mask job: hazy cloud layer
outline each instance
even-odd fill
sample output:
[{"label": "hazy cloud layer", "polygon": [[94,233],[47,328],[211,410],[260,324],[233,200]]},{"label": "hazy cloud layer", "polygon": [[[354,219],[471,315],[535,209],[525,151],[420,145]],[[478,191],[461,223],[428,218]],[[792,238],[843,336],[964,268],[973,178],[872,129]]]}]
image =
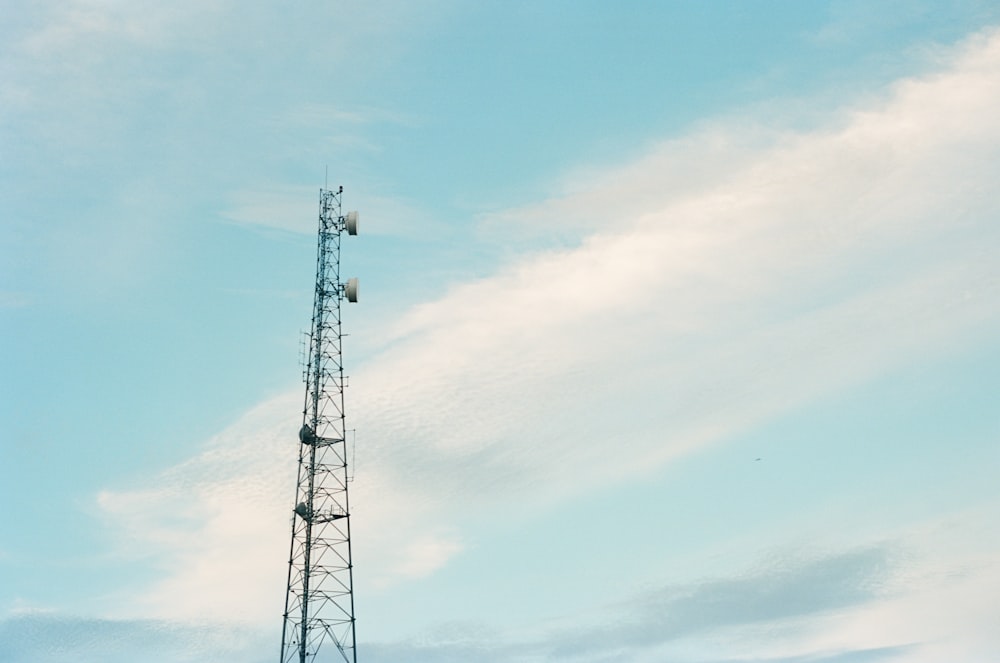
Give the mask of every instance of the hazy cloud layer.
[{"label": "hazy cloud layer", "polygon": [[[693,634],[746,624],[757,624],[791,617],[802,618],[820,612],[856,605],[878,595],[891,568],[883,549],[858,550],[817,560],[772,560],[771,567],[743,577],[716,579],[681,587],[664,587],[617,606],[604,606],[608,618],[601,625],[557,629],[539,637],[506,635],[503,639],[481,630],[464,628],[438,630],[424,642],[394,645],[374,644],[366,646],[365,658],[374,661],[529,661],[600,661],[623,656],[631,660],[642,660],[643,652]],[[267,661],[260,649],[269,650],[264,633],[213,621],[201,625],[155,620],[103,620],[28,613],[0,620],[0,662],[12,663],[30,660],[39,663],[57,663],[63,661],[131,661],[144,647],[155,653],[150,661],[194,661],[209,658],[218,661]],[[814,659],[822,661],[870,661],[887,652],[871,650]],[[757,659],[792,662],[801,658]]]},{"label": "hazy cloud layer", "polygon": [[618,647],[642,646],[686,636],[705,630],[810,616],[820,612],[845,608],[871,600],[884,591],[891,569],[890,557],[884,549],[873,548],[847,552],[825,558],[805,560],[782,558],[770,560],[770,566],[763,571],[741,577],[713,580],[684,587],[668,587],[651,592],[616,608],[631,624],[589,631],[564,640],[568,643],[560,649],[568,653],[582,654],[619,639]]},{"label": "hazy cloud layer", "polygon": [[[770,634],[781,640],[780,620],[793,620],[800,624],[814,615],[851,608],[881,596],[894,569],[886,549],[872,548],[844,552],[819,559],[771,558],[767,567],[744,576],[712,579],[691,585],[662,587],[614,606],[601,606],[602,621],[546,630],[542,635],[508,634],[504,637],[471,629],[444,630],[428,637],[430,641],[422,644],[374,645],[368,655],[376,661],[416,660],[439,662],[478,661],[610,661],[699,660],[683,653],[683,641],[693,636],[716,633],[715,638],[731,639],[734,629]],[[813,651],[801,656],[761,657],[755,661],[877,661],[906,651],[904,646],[834,652]],[[727,653],[714,660],[744,660]],[[661,648],[682,643],[670,652]]]},{"label": "hazy cloud layer", "polygon": [[0,663],[132,663],[139,660],[150,663],[192,663],[205,660],[261,662],[275,658],[261,654],[260,647],[271,649],[272,642],[262,642],[259,633],[245,627],[224,626],[219,624],[204,625],[175,623],[151,620],[111,620],[38,614],[25,614],[0,620]]}]

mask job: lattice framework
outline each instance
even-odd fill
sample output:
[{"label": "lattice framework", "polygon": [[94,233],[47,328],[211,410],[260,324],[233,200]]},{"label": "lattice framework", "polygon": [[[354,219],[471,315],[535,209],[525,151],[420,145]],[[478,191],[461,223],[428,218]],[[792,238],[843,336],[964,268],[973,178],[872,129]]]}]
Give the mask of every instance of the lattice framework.
[{"label": "lattice framework", "polygon": [[320,189],[315,293],[307,364],[305,373],[306,389],[299,448],[297,491],[292,526],[291,546],[282,638],[281,663],[313,662],[324,643],[331,643],[347,663],[356,663],[355,626],[348,487],[349,483],[344,403],[345,380],[342,357],[341,302],[348,298],[356,299],[356,284],[340,283],[340,247],[343,233],[356,230],[342,214],[342,186],[337,191]]}]

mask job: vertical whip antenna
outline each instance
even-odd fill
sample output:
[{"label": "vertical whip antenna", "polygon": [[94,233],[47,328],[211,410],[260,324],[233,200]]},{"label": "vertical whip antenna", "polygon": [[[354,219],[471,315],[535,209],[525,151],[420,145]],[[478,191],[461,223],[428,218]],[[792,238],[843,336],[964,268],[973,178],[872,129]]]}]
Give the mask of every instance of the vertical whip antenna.
[{"label": "vertical whip antenna", "polygon": [[358,301],[358,279],[340,283],[340,247],[342,234],[357,235],[358,212],[341,213],[342,186],[336,190],[320,189],[315,292],[305,375],[306,385],[302,424],[298,434],[298,473],[282,634],[281,663],[313,663],[324,644],[334,648],[347,663],[357,663],[348,488],[349,479],[344,402],[345,380],[341,349],[341,301]]}]

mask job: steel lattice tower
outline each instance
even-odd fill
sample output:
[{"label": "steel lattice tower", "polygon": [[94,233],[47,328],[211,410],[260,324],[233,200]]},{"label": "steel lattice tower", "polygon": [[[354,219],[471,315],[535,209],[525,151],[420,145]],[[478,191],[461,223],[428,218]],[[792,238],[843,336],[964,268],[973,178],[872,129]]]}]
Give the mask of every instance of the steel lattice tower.
[{"label": "steel lattice tower", "polygon": [[355,625],[348,489],[348,472],[344,401],[344,377],[341,347],[341,302],[346,299],[351,302],[357,301],[357,278],[340,283],[340,245],[343,232],[357,234],[357,212],[341,215],[342,186],[336,191],[320,189],[315,295],[306,372],[306,390],[302,426],[299,433],[299,456],[297,489],[292,525],[291,546],[282,638],[281,663],[314,661],[324,643],[331,643],[347,663],[356,663]]}]

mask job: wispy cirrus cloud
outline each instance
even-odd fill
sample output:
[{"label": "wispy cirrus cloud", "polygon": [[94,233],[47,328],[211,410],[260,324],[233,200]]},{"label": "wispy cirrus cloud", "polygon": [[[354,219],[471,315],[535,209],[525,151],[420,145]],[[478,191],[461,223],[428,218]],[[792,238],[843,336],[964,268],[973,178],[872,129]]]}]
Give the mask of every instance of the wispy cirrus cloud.
[{"label": "wispy cirrus cloud", "polygon": [[[977,36],[959,49],[946,69],[899,82],[874,106],[847,110],[831,126],[804,133],[777,134],[750,159],[736,140],[739,166],[711,187],[699,178],[690,192],[659,193],[656,174],[676,157],[663,155],[643,161],[644,168],[610,172],[601,191],[583,190],[534,207],[504,213],[511,225],[549,223],[579,233],[576,244],[515,259],[491,277],[454,287],[446,296],[408,311],[388,333],[387,350],[366,365],[353,384],[366,395],[357,409],[375,439],[404,441],[390,451],[371,448],[375,463],[391,468],[402,457],[413,467],[449,468],[434,489],[439,495],[494,494],[472,486],[505,486],[518,495],[567,494],[652,467],[804,403],[893,370],[915,359],[954,352],[995,332],[1000,318],[995,302],[1000,276],[988,248],[998,237],[994,219],[1000,204],[991,189],[1000,139],[992,109],[999,98],[1000,37],[991,33]],[[604,457],[602,440],[620,439],[614,458]],[[696,149],[682,153],[700,173]],[[420,473],[397,477],[405,485]]]},{"label": "wispy cirrus cloud", "polygon": [[[993,117],[1000,98],[1000,32],[973,36],[936,71],[898,82],[876,103],[834,112],[828,124],[805,132],[762,130],[750,145],[741,126],[722,126],[653,150],[646,160],[604,173],[605,190],[573,186],[551,200],[497,215],[512,228],[550,223],[573,239],[556,249],[534,249],[487,278],[456,286],[442,297],[405,312],[379,338],[382,349],[354,372],[348,408],[361,433],[356,500],[358,555],[368,560],[362,581],[385,586],[435,572],[465,549],[463,533],[473,522],[529,506],[536,513],[610,485],[640,476],[773,417],[924,358],[943,356],[995,335],[1000,325],[1000,274],[991,248],[1000,238],[994,220],[1000,208],[992,189],[1000,168],[1000,126]],[[236,614],[260,621],[280,597],[282,576],[267,572],[285,544],[297,399],[289,395],[264,404],[209,444],[203,454],[159,477],[152,486],[104,492],[99,504],[130,537],[158,544],[164,578],[140,592],[139,605],[159,616]],[[760,654],[787,661],[804,656],[908,656],[912,632],[901,628],[895,640],[837,637],[867,609],[891,619],[909,608],[866,590],[887,562],[873,552],[850,552],[765,575],[668,592],[646,602],[651,611],[689,612],[662,622],[649,615],[630,621],[634,640],[659,629],[675,640],[696,631],[698,610],[714,628],[749,623],[755,588],[812,582],[823,599],[792,611],[781,592],[763,595],[768,620],[779,620],[829,609],[856,609],[849,615],[827,616],[830,635]],[[693,174],[680,185],[662,185],[683,169]],[[711,176],[716,163],[729,164],[716,179]]]}]

